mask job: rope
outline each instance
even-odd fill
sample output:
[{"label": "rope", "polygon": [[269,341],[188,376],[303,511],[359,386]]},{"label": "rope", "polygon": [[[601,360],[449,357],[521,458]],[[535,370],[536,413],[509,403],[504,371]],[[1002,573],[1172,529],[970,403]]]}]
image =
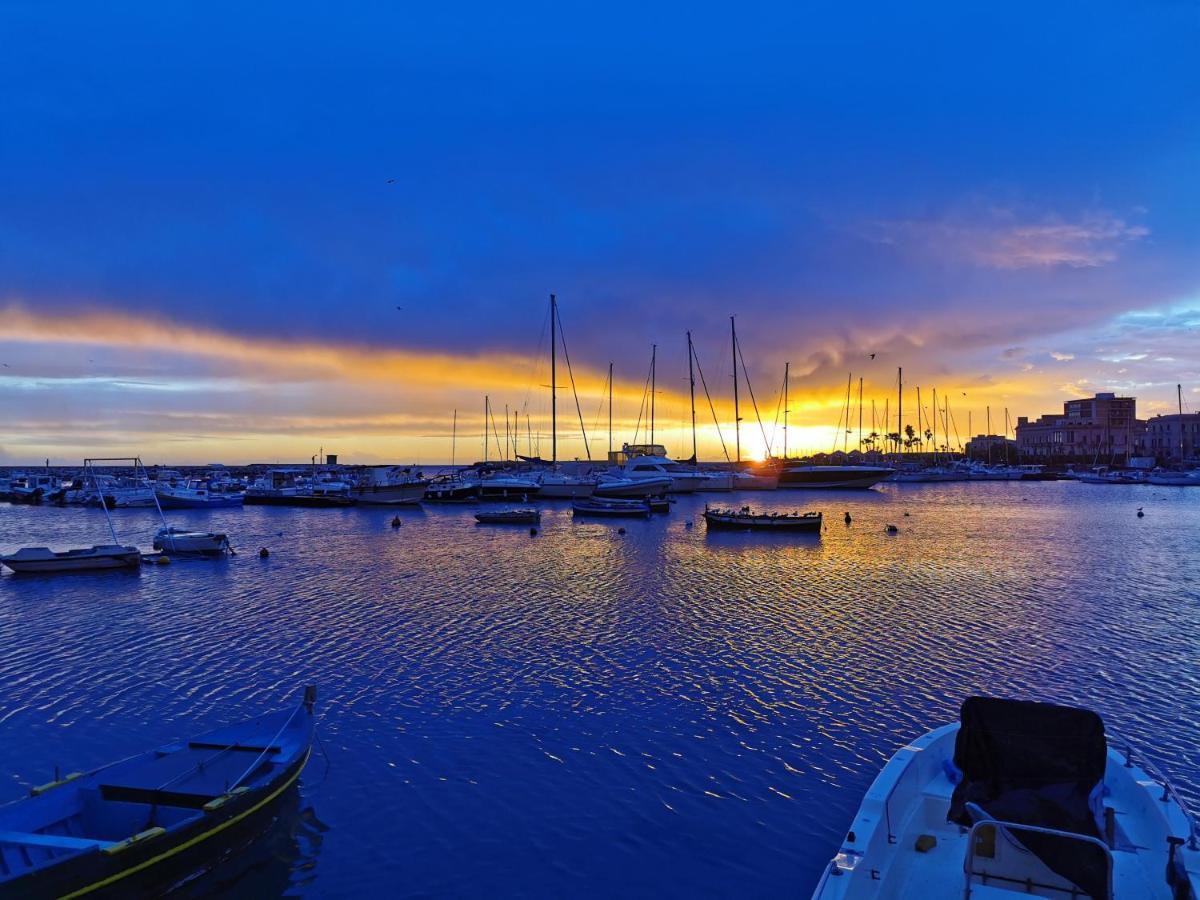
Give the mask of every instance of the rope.
[{"label": "rope", "polygon": [[585,446],[585,452],[590,463],[591,459],[590,448],[588,441],[580,404],[572,369],[565,337],[561,321],[561,317],[556,311],[556,317],[558,324],[559,337],[562,343],[565,359],[568,369],[569,376],[581,429],[582,438]]},{"label": "rope", "polygon": [[741,363],[743,373],[749,393],[751,397],[752,403],[764,442],[764,444],[769,446],[767,437],[756,402],[751,382],[740,345],[740,341],[736,341],[738,357]]},{"label": "rope", "polygon": [[700,376],[702,386],[706,396],[722,448],[726,462],[729,463],[730,459],[726,445],[724,441],[719,422],[706,382],[704,374],[695,348],[693,345],[693,357],[695,361],[697,371]]}]

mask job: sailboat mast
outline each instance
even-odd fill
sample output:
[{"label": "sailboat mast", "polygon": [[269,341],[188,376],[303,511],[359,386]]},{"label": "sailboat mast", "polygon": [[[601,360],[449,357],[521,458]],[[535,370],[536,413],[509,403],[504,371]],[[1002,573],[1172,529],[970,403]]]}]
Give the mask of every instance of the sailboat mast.
[{"label": "sailboat mast", "polygon": [[863,389],[864,379],[860,375],[859,386],[858,405],[859,409],[858,436],[858,449],[861,454],[863,444]]},{"label": "sailboat mast", "polygon": [[687,332],[689,375],[689,380],[693,449],[692,460],[693,464],[698,462],[695,401],[694,390],[695,385],[693,359],[693,348],[690,330]]},{"label": "sailboat mast", "polygon": [[788,395],[790,368],[790,362],[785,362],[784,398],[783,421],[783,459],[787,460],[787,442],[788,420]]},{"label": "sailboat mast", "polygon": [[608,395],[608,453],[611,460],[613,442],[613,430],[612,426],[613,414],[612,402],[613,390],[613,364],[610,360],[609,367],[609,375],[608,384],[609,388]]},{"label": "sailboat mast", "polygon": [[918,419],[916,431],[916,436],[919,442],[923,435],[922,420],[922,410],[919,384],[916,389],[917,403]]},{"label": "sailboat mast", "polygon": [[504,459],[507,461],[511,445],[510,422],[508,404],[505,404],[505,411],[506,433],[504,449]]},{"label": "sailboat mast", "polygon": [[850,425],[851,405],[852,377],[852,373],[848,373],[846,397],[845,400],[845,426],[843,438],[843,452],[848,452],[848,438],[851,431]]},{"label": "sailboat mast", "polygon": [[456,437],[457,415],[456,407],[453,412],[452,427],[452,453],[451,466],[455,466],[456,450]]},{"label": "sailboat mast", "polygon": [[933,388],[933,394],[932,405],[933,409],[932,434],[933,449],[935,456],[935,463],[937,459],[938,446],[936,438],[937,430],[937,421],[939,414],[939,410],[937,400],[936,388]]},{"label": "sailboat mast", "polygon": [[1185,435],[1182,405],[1182,391],[1181,384],[1177,384],[1177,397],[1179,417],[1180,439],[1180,461],[1182,464],[1186,457],[1185,444]]},{"label": "sailboat mast", "polygon": [[485,411],[483,435],[484,448],[483,461],[486,464],[488,460],[488,425],[490,409],[490,401],[488,395],[485,395]]},{"label": "sailboat mast", "polygon": [[735,413],[736,462],[740,464],[740,417],[738,393],[738,370],[737,347],[735,320],[734,316],[730,316],[731,328],[731,344],[733,367],[733,386]]},{"label": "sailboat mast", "polygon": [[557,311],[556,296],[551,293],[550,298],[551,373],[551,397],[552,441],[552,463],[557,463],[556,401],[556,351],[557,335],[556,331]]},{"label": "sailboat mast", "polygon": [[987,435],[988,453],[988,464],[992,465],[992,454],[993,442],[991,438],[990,409],[990,405],[985,406],[986,414]]},{"label": "sailboat mast", "polygon": [[898,414],[897,451],[902,447],[901,442],[903,438],[903,419],[902,404],[903,394],[902,367],[898,367]]},{"label": "sailboat mast", "polygon": [[656,344],[652,344],[651,386],[651,392],[650,403],[651,407],[650,424],[650,442],[652,446],[655,442],[655,420],[656,398]]}]

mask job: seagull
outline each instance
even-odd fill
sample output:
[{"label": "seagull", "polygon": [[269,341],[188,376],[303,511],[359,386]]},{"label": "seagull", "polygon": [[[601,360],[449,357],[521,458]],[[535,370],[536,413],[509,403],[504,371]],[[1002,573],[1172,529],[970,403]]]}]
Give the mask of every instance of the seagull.
[{"label": "seagull", "polygon": [[393,179],[388,179],[386,183],[391,184],[395,183],[396,179],[392,178]]},{"label": "seagull", "polygon": [[6,363],[2,363],[4,364],[1,364],[0,365],[3,365],[4,368],[10,368],[10,365]]},{"label": "seagull", "polygon": [[396,306],[396,310],[398,311],[402,311],[404,307],[400,306]]},{"label": "seagull", "polygon": [[870,359],[873,360],[876,358],[876,353],[872,353],[868,355]]}]

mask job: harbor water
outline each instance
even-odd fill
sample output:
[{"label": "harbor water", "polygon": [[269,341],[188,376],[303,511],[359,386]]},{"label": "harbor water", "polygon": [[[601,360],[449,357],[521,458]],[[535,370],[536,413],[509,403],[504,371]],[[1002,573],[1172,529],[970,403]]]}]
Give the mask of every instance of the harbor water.
[{"label": "harbor water", "polygon": [[[1200,491],[1139,485],[995,482],[895,485],[872,491],[683,496],[668,515],[619,521],[574,521],[568,505],[543,504],[542,528],[476,526],[471,505],[402,510],[360,509],[259,508],[168,513],[171,523],[227,532],[239,555],[220,561],[180,561],[126,573],[0,577],[0,801],[15,800],[61,771],[86,769],[293,701],[306,682],[319,685],[320,739],[295,799],[263,843],[185,887],[186,896],[806,897],[884,761],[910,738],[955,717],[960,700],[973,692],[1088,705],[1159,761],[1189,802],[1200,792]],[[0,506],[0,548],[88,546],[110,540],[100,510]],[[705,502],[826,513],[821,536],[707,533],[701,513]],[[148,549],[158,523],[153,509],[114,512],[120,538]]]}]

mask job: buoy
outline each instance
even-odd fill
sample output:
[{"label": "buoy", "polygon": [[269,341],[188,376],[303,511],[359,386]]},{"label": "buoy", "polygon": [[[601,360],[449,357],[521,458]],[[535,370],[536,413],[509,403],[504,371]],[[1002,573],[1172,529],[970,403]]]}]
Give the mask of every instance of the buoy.
[{"label": "buoy", "polygon": [[1142,508],[1138,508],[1137,513],[1137,517],[1139,518],[1143,518],[1144,516],[1144,512]]},{"label": "buoy", "polygon": [[263,547],[259,549],[259,558],[265,559],[269,557],[269,552],[267,548]]},{"label": "buoy", "polygon": [[894,534],[899,532],[899,528],[893,524],[888,524],[886,527],[886,532],[890,534]]},{"label": "buoy", "polygon": [[847,510],[844,515],[844,521],[846,525],[850,525],[852,521],[852,517]]},{"label": "buoy", "polygon": [[156,564],[160,566],[168,565],[170,562],[170,558],[164,555],[159,555],[156,560]]},{"label": "buoy", "polygon": [[690,531],[693,527],[693,522],[688,520],[685,524],[685,529]]},{"label": "buoy", "polygon": [[902,514],[906,517],[910,517],[910,513],[909,512],[905,512]]},{"label": "buoy", "polygon": [[618,527],[618,533],[619,535],[623,535],[626,533],[626,529],[624,527],[620,527],[619,529]]},{"label": "buoy", "polygon": [[399,517],[395,515],[391,521],[391,525],[393,528],[397,528],[401,527],[402,523]]},{"label": "buoy", "polygon": [[530,535],[535,537],[538,533],[538,529],[535,527],[531,527],[530,530]]}]

